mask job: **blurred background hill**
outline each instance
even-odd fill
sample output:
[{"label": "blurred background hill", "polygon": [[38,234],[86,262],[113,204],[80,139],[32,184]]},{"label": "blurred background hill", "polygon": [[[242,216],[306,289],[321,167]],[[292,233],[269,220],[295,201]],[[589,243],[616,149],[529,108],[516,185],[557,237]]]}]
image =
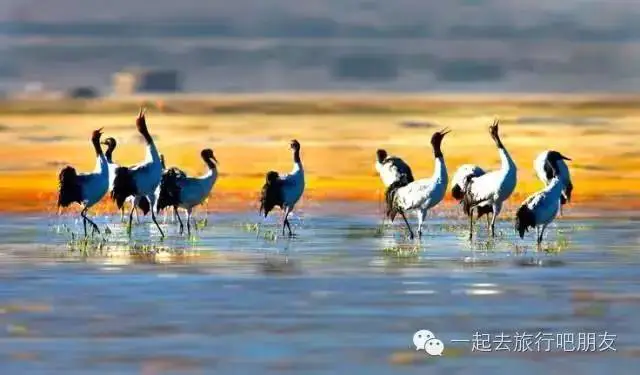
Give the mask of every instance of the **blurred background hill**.
[{"label": "blurred background hill", "polygon": [[112,73],[127,68],[175,69],[180,72],[182,89],[191,92],[238,92],[372,90],[409,92],[418,91],[455,91],[476,92],[499,91],[636,91],[640,78],[640,9],[634,1],[617,0],[519,0],[463,0],[441,1],[407,0],[304,0],[190,0],[174,1],[112,0],[105,2],[78,0],[1,0],[0,5],[0,87],[5,92],[35,81],[60,91],[80,86],[92,86],[104,93],[112,89]]}]

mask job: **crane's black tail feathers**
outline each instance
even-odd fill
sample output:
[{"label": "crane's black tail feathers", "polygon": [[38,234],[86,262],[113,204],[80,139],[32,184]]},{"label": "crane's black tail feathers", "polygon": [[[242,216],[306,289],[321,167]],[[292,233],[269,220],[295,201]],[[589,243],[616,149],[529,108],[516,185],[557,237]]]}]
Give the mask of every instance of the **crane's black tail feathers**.
[{"label": "crane's black tail feathers", "polygon": [[464,193],[462,189],[459,184],[455,184],[452,188],[451,193],[453,198],[457,200],[457,201],[461,201],[464,197]]},{"label": "crane's black tail feathers", "polygon": [[468,194],[471,190],[473,182],[473,176],[470,175],[465,178],[464,183],[464,192],[461,203],[462,203],[463,211],[467,216],[471,215],[471,210],[477,202],[474,201],[472,194]]},{"label": "crane's black tail feathers", "polygon": [[518,209],[516,213],[515,224],[515,229],[518,233],[521,239],[524,237],[524,233],[528,231],[529,228],[535,228],[535,216],[533,212],[525,204]]},{"label": "crane's black tail feathers", "polygon": [[395,206],[395,196],[398,189],[409,184],[414,181],[412,174],[409,172],[406,174],[402,174],[399,179],[390,184],[386,190],[385,194],[386,210],[386,216],[393,222],[398,212],[397,208]]},{"label": "crane's black tail feathers", "polygon": [[404,185],[414,182],[414,178],[411,169],[409,168],[404,176],[406,180],[406,184]]},{"label": "crane's black tail feathers", "polygon": [[452,197],[458,201],[458,202],[462,202],[465,196],[465,192],[469,191],[467,189],[471,179],[477,177],[481,176],[486,172],[482,171],[471,171],[465,175],[461,182],[457,183],[453,185],[451,191]]},{"label": "crane's black tail feathers", "polygon": [[149,200],[145,197],[141,197],[138,203],[137,207],[141,209],[143,213],[143,216],[146,216],[150,210],[150,204]]},{"label": "crane's black tail feathers", "polygon": [[157,210],[160,211],[170,206],[178,206],[180,203],[180,191],[181,189],[179,181],[187,176],[181,169],[173,167],[168,169],[163,173],[160,184],[160,193],[158,199]]},{"label": "crane's black tail feathers", "polygon": [[471,191],[471,187],[473,182],[473,175],[468,175],[465,181],[465,186],[461,202],[462,203],[463,211],[467,216],[470,216],[472,208],[476,208],[477,215],[478,219],[485,215],[493,212],[493,207],[489,205],[477,205],[483,201],[477,201],[473,199],[473,195],[464,193]]},{"label": "crane's black tail feathers", "polygon": [[266,181],[262,188],[261,192],[260,203],[260,208],[259,212],[266,218],[268,214],[275,206],[279,206],[282,208],[284,202],[283,201],[281,189],[281,183],[278,172],[271,171],[266,174]]},{"label": "crane's black tail feathers", "polygon": [[58,207],[66,207],[75,202],[81,203],[82,199],[81,188],[78,179],[77,171],[72,166],[65,166],[59,174],[59,186]]},{"label": "crane's black tail feathers", "polygon": [[111,193],[111,198],[116,202],[118,209],[122,208],[125,201],[129,196],[135,196],[137,193],[137,188],[131,172],[127,167],[118,167],[115,171],[115,175],[112,192]]}]

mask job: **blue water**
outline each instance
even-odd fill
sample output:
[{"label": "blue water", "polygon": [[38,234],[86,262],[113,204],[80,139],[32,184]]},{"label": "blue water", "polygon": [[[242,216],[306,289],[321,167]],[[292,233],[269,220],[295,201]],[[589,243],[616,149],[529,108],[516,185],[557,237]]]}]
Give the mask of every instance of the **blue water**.
[{"label": "blue water", "polygon": [[[190,241],[178,235],[172,223],[162,225],[170,235],[161,243],[147,217],[135,227],[130,241],[116,217],[98,217],[99,226],[111,230],[101,253],[70,242],[70,231],[80,233],[81,227],[73,217],[1,216],[0,221],[0,370],[1,374],[78,374],[82,373],[201,374],[218,373],[303,374],[494,373],[508,370],[526,373],[634,374],[640,361],[640,262],[638,222],[622,216],[579,220],[563,217],[549,232],[544,251],[535,251],[532,234],[523,241],[515,238],[510,221],[499,222],[499,238],[488,242],[484,222],[479,225],[477,240],[468,244],[464,220],[437,216],[430,218],[427,236],[419,241],[406,239],[400,225],[377,232],[380,219],[374,209],[308,210],[293,220],[297,238],[275,238],[276,218],[266,221],[259,234],[244,224],[259,222],[255,213],[209,214],[207,225]],[[604,332],[613,336],[616,350],[567,352],[568,346],[526,352],[502,351],[480,352],[472,350],[474,334],[513,337],[518,332],[573,335],[577,347],[578,336],[595,335],[600,346]],[[416,350],[411,337],[419,329],[430,329],[446,346],[441,358]],[[158,254],[129,255],[132,248]]]}]

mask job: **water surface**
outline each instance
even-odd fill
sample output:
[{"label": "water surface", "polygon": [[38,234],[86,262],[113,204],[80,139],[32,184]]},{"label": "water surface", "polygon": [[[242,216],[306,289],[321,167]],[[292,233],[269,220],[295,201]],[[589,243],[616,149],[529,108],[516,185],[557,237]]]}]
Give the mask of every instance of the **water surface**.
[{"label": "water surface", "polygon": [[[407,239],[400,227],[377,230],[380,220],[374,209],[346,206],[333,210],[309,210],[293,220],[297,238],[276,238],[276,218],[268,220],[257,234],[249,223],[260,222],[254,213],[211,214],[193,240],[178,236],[174,224],[163,225],[170,236],[161,243],[147,217],[135,227],[130,241],[117,217],[98,217],[101,229],[108,224],[111,232],[102,252],[69,250],[70,232],[80,233],[81,227],[74,217],[0,216],[0,366],[3,374],[44,373],[76,374],[99,373],[239,373],[308,374],[489,373],[508,370],[529,374],[575,372],[585,374],[632,374],[640,359],[640,263],[638,222],[628,218],[561,219],[550,229],[544,252],[535,251],[532,234],[523,241],[515,238],[511,222],[500,222],[498,239],[487,241],[485,223],[480,223],[478,239],[471,244],[466,240],[465,221],[433,216],[422,241]],[[495,351],[498,335],[514,337],[515,333],[554,334],[553,350],[516,351],[512,342],[508,351]],[[556,334],[572,334],[577,348],[579,335],[595,334],[599,345],[604,332],[615,336],[614,350],[566,352],[567,342],[557,347]],[[443,357],[432,357],[414,348],[411,336],[419,329],[429,329],[446,345]],[[474,334],[491,336],[492,352],[472,351]]]}]

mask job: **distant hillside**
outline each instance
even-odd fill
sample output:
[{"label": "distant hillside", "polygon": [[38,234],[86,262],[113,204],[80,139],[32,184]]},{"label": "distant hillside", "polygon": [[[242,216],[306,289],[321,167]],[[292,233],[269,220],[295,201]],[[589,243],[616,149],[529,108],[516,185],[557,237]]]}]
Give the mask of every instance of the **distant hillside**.
[{"label": "distant hillside", "polygon": [[634,90],[640,80],[640,4],[626,1],[476,0],[455,0],[444,2],[413,0],[384,1],[380,0],[243,0],[225,1],[185,0],[178,2],[156,0],[151,7],[143,0],[110,0],[108,7],[96,10],[93,3],[80,0],[58,0],[54,3],[28,0],[19,3],[0,0],[8,10],[0,15],[0,84],[37,80],[59,89],[87,83],[108,91],[111,72],[127,66],[150,66],[178,68],[184,71],[187,90],[204,91],[347,90],[357,89],[405,91],[454,90],[527,91]]}]

